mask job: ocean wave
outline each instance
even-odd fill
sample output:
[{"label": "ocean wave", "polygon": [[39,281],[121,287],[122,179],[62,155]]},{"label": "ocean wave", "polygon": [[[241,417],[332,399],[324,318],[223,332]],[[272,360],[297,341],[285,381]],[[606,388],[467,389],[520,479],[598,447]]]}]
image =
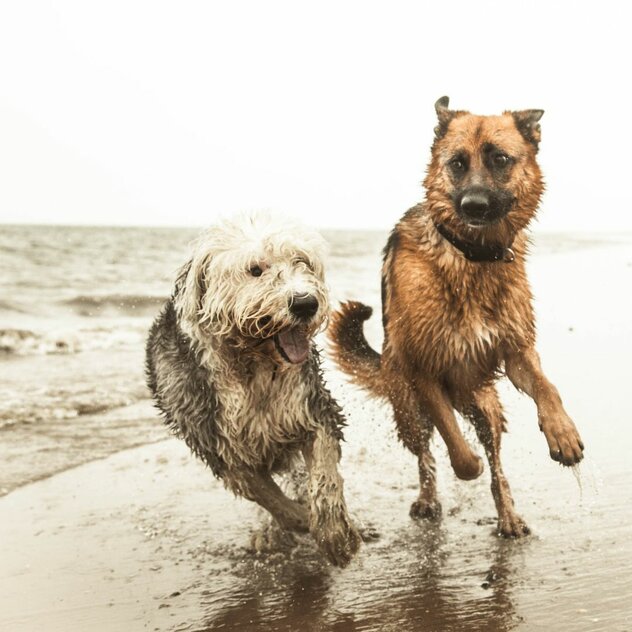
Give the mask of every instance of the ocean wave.
[{"label": "ocean wave", "polygon": [[74,354],[86,351],[93,351],[107,349],[114,349],[137,348],[142,345],[146,334],[146,328],[140,326],[136,328],[110,328],[102,327],[73,330],[59,330],[41,333],[23,329],[0,329],[0,357],[7,356],[46,355],[61,354]]},{"label": "ocean wave", "polygon": [[28,313],[28,310],[24,309],[22,306],[4,299],[0,299],[0,311],[9,312],[22,313],[20,314]]},{"label": "ocean wave", "polygon": [[82,295],[61,301],[62,305],[69,307],[79,315],[88,317],[101,316],[105,313],[115,313],[119,315],[134,316],[144,316],[156,314],[167,298],[160,296],[134,295],[111,294],[113,295]]},{"label": "ocean wave", "polygon": [[14,355],[50,354],[55,353],[72,353],[76,351],[76,346],[74,341],[70,339],[56,338],[51,338],[41,335],[29,330],[17,329],[0,329],[0,353]]},{"label": "ocean wave", "polygon": [[97,414],[101,415],[149,399],[149,392],[142,382],[130,385],[110,385],[109,389],[101,387],[77,387],[76,391],[71,388],[63,389],[43,389],[37,393],[37,399],[32,399],[32,392],[4,393],[5,397],[0,402],[0,429],[12,427],[22,424],[36,424],[42,422],[59,422]]}]

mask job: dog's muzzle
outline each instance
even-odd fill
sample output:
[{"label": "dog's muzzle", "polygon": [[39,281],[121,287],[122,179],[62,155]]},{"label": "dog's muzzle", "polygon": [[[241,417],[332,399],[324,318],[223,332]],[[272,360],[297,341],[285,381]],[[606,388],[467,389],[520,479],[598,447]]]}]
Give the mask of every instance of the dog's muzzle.
[{"label": "dog's muzzle", "polygon": [[458,195],[455,201],[456,210],[462,219],[470,225],[477,226],[484,226],[496,222],[506,215],[509,211],[513,202],[513,197],[504,191],[496,191],[481,187],[474,187],[464,190]]},{"label": "dog's muzzle", "polygon": [[297,324],[281,331],[274,336],[275,346],[278,352],[285,361],[294,364],[300,364],[308,358],[311,342],[311,335],[309,323],[317,313],[319,308],[319,301],[315,296],[308,294],[293,294],[288,301],[288,309]]}]

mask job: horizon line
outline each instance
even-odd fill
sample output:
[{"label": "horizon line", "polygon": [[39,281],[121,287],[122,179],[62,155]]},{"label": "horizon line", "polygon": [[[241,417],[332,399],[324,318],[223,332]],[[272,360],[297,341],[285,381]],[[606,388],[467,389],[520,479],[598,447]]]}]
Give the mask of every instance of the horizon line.
[{"label": "horizon line", "polygon": [[[198,230],[212,227],[212,222],[208,224],[114,224],[97,223],[93,224],[69,223],[21,222],[5,222],[0,219],[0,226],[13,227],[35,227],[50,228],[55,227],[64,228],[75,228],[142,229],[177,229]],[[557,229],[543,229],[535,227],[528,232],[539,234],[589,234],[593,235],[619,233],[628,234],[632,233],[632,228],[626,228],[616,227],[598,230],[585,228]],[[318,230],[333,231],[382,232],[391,230],[393,226],[377,227],[323,226],[312,225]]]}]

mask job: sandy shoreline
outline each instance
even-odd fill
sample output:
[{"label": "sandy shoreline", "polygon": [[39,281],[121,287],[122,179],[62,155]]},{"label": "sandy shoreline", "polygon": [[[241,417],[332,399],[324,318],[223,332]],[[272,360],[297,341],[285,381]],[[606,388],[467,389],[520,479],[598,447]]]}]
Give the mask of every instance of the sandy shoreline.
[{"label": "sandy shoreline", "polygon": [[[259,560],[246,550],[252,531],[262,522],[253,505],[234,498],[174,439],[115,454],[21,488],[0,499],[0,628],[14,631],[163,630],[470,630],[556,630],[624,632],[632,630],[632,509],[632,469],[628,395],[630,387],[632,247],[621,245],[538,257],[531,266],[544,368],[558,387],[586,442],[587,455],[577,478],[548,459],[545,440],[538,431],[533,405],[504,384],[501,391],[510,421],[502,456],[517,505],[536,535],[520,542],[505,542],[492,534],[494,513],[487,472],[472,484],[456,481],[448,469],[443,446],[437,445],[440,492],[445,514],[441,525],[415,524],[408,517],[408,508],[416,493],[414,460],[397,444],[388,412],[345,386],[337,373],[329,372],[331,386],[347,412],[350,421],[342,466],[351,512],[380,531],[382,539],[364,547],[357,560],[345,571],[330,568],[308,545]],[[379,339],[379,318],[370,322],[369,336]]]},{"label": "sandy shoreline", "polygon": [[[157,444],[124,451],[105,459],[81,466],[18,490],[2,500],[2,513],[15,519],[3,521],[2,527],[3,559],[1,628],[16,630],[36,629],[36,620],[46,630],[91,629],[154,629],[154,623],[163,630],[170,621],[167,607],[172,593],[185,590],[190,579],[178,572],[179,557],[186,558],[191,554],[191,544],[173,534],[182,524],[182,519],[202,510],[198,503],[202,503],[210,515],[191,528],[207,525],[211,518],[215,527],[232,529],[249,518],[256,519],[253,508],[242,502],[231,503],[230,512],[218,511],[229,498],[223,495],[219,485],[202,466],[189,457],[188,451],[175,439]],[[187,508],[181,516],[167,514],[168,499],[185,501]],[[176,543],[183,543],[182,551],[166,551]]]}]

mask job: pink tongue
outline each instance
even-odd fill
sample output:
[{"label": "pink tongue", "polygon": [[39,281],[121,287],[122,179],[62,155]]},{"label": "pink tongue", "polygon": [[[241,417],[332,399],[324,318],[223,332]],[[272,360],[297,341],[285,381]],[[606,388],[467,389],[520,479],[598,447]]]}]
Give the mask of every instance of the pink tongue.
[{"label": "pink tongue", "polygon": [[306,334],[297,327],[285,331],[278,334],[277,338],[280,346],[283,350],[290,362],[295,364],[303,362],[307,358],[309,351],[309,340]]}]

